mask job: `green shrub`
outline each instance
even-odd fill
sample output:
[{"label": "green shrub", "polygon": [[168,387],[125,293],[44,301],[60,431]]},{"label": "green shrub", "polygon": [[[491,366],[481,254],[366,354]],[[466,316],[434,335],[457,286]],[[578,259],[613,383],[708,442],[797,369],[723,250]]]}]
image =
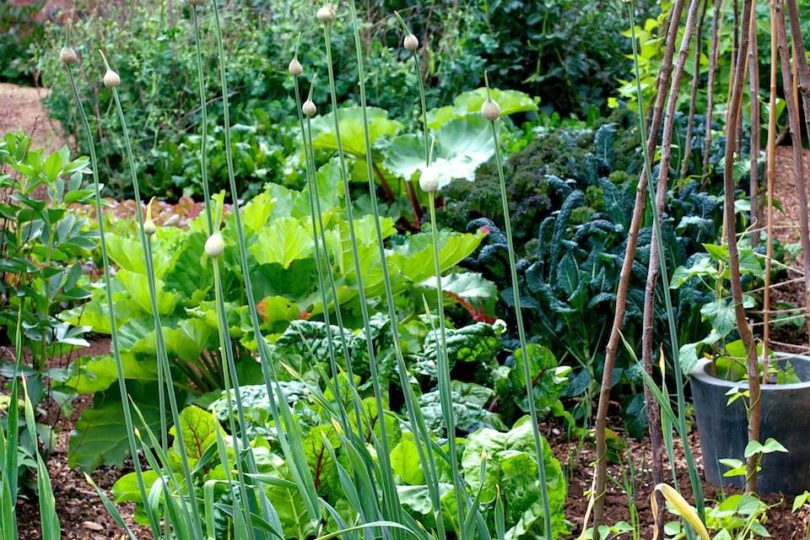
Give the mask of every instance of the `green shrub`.
[{"label": "green shrub", "polygon": [[0,81],[5,81],[23,84],[32,82],[37,66],[31,60],[35,44],[43,40],[45,32],[45,26],[41,19],[43,9],[47,0],[37,0],[30,3],[24,3],[5,1],[0,5]]}]

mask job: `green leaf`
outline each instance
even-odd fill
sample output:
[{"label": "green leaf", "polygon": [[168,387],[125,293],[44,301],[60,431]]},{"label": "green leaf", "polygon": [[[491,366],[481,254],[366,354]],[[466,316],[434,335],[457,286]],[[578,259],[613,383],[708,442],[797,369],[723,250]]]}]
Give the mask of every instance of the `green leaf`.
[{"label": "green leaf", "polygon": [[[102,395],[97,395],[93,407],[85,410],[81,415],[69,439],[68,463],[71,468],[78,467],[87,472],[103,464],[122,466],[125,458],[129,453],[125,423],[123,417],[122,403],[116,390],[111,390]],[[160,410],[156,399],[157,387],[153,384],[145,384],[128,380],[128,391],[131,397],[137,404],[150,428],[155,432],[159,432],[160,420]],[[134,417],[133,422],[137,428],[143,430],[144,426]]]},{"label": "green leaf", "polygon": [[403,438],[394,448],[391,452],[391,464],[395,474],[405,483],[413,486],[424,484],[425,478],[424,471],[422,470],[416,445],[413,439],[413,434],[409,432],[403,434]]},{"label": "green leaf", "polygon": [[264,191],[255,197],[240,209],[240,216],[244,226],[252,231],[257,232],[263,228],[269,220],[273,212],[276,201],[268,191]]},{"label": "green leaf", "polygon": [[[365,156],[365,148],[364,129],[362,115],[362,108],[355,106],[340,108],[338,112],[340,133],[343,149],[346,153],[361,157]],[[382,109],[374,108],[367,108],[369,137],[372,146],[376,144],[381,138],[394,136],[401,128],[401,124],[388,118],[388,112]],[[337,142],[334,130],[334,112],[316,118],[311,122],[312,136],[312,145],[315,150],[326,150],[337,151]]]},{"label": "green leaf", "polygon": [[731,302],[727,299],[719,299],[702,306],[700,312],[704,319],[709,321],[712,326],[721,336],[725,337],[736,328],[736,320],[734,308]]},{"label": "green leaf", "polygon": [[[453,107],[445,107],[428,111],[428,127],[433,131],[453,119],[467,115],[479,115],[482,105],[488,98],[486,88],[480,88],[462,93],[455,98]],[[499,105],[502,116],[507,116],[521,112],[537,111],[537,102],[527,94],[512,90],[502,90],[491,88],[489,92],[493,100]]]},{"label": "green leaf", "polygon": [[[451,381],[451,390],[452,406],[457,428],[463,432],[468,432],[483,426],[505,431],[506,427],[499,415],[487,409],[494,397],[494,391],[478,384],[459,381]],[[439,390],[428,392],[419,397],[418,402],[424,416],[425,423],[430,430],[442,437],[447,437],[441,405]]]},{"label": "green leaf", "polygon": [[[152,308],[148,285],[148,280],[146,275],[137,273],[123,269],[120,269],[116,275],[116,279],[125,289],[127,299],[134,301],[143,312],[152,315]],[[178,294],[168,291],[163,281],[156,279],[156,288],[158,312],[162,315],[166,315],[172,313],[178,304],[180,298]]]},{"label": "green leaf", "polygon": [[[143,503],[137,481],[137,475],[134,471],[120,477],[111,488],[112,494],[116,503],[121,503],[132,502]],[[147,470],[142,473],[145,486],[147,494],[156,480],[160,477],[157,471]]]},{"label": "green leaf", "polygon": [[[184,441],[184,446],[192,468],[203,455],[208,447],[216,443],[216,432],[219,426],[213,415],[209,412],[195,406],[188,406],[179,413],[179,421]],[[176,426],[172,426],[169,433],[174,437],[173,446],[175,451],[179,452],[179,441],[176,437]]]},{"label": "green leaf", "polygon": [[727,458],[728,459],[720,459],[719,462],[730,469],[723,474],[724,477],[745,476],[746,472],[746,467],[745,463],[740,460]]},{"label": "green leaf", "polygon": [[[455,179],[474,180],[477,168],[488,161],[494,154],[494,144],[489,123],[478,115],[451,120],[432,133],[433,139],[433,158],[430,166],[439,179],[441,189]],[[417,172],[423,170],[425,163],[424,138],[418,135],[403,135],[395,138],[385,152],[385,166],[390,172],[407,180],[411,180]]]},{"label": "green leaf", "polygon": [[285,270],[289,268],[293,261],[311,257],[314,247],[311,229],[298,219],[290,217],[283,217],[273,221],[269,227],[256,236],[256,242],[249,248],[259,264],[279,263]]},{"label": "green leaf", "polygon": [[[469,436],[465,444],[462,460],[462,466],[468,483],[474,492],[480,489],[480,503],[489,504],[494,502],[498,493],[509,495],[505,522],[512,528],[506,533],[506,538],[526,538],[526,533],[541,537],[543,512],[537,475],[537,464],[534,443],[533,426],[530,418],[526,416],[517,421],[508,433],[503,433],[487,428],[482,428]],[[566,495],[566,483],[561,466],[552,454],[548,445],[541,437],[550,507],[552,514],[553,537],[565,532],[567,528],[563,511]],[[480,467],[483,454],[488,456],[487,465],[482,480],[480,476]]]},{"label": "green leaf", "polygon": [[[434,259],[434,249],[431,234],[425,233],[411,235],[408,243],[394,248],[394,252],[389,258],[411,282],[419,283],[434,276],[433,265],[425,263]],[[440,267],[443,272],[455,266],[475,251],[483,239],[483,234],[472,234],[442,231],[439,238],[439,251]]]},{"label": "green leaf", "polygon": [[786,453],[789,451],[780,443],[772,438],[768,438],[765,442],[761,449],[761,452],[766,454],[776,452],[782,452]]},{"label": "green leaf", "polygon": [[215,342],[216,332],[203,320],[198,318],[182,320],[176,328],[163,327],[164,339],[168,353],[188,362],[196,362],[205,351],[210,349]]},{"label": "green leaf", "polygon": [[[110,355],[94,356],[87,356],[81,357],[75,360],[61,373],[52,375],[59,381],[59,386],[67,388],[79,394],[91,394],[105,390],[118,380],[114,358]],[[121,358],[126,379],[135,379],[147,381],[156,380],[156,368],[154,362],[149,363],[138,361],[134,355],[122,354]]]},{"label": "green leaf", "polygon": [[[453,297],[461,299],[474,305],[490,305],[497,297],[497,288],[495,284],[478,273],[468,272],[459,272],[450,274],[442,277],[442,288],[444,293]],[[436,290],[436,281],[435,277],[431,277],[421,283],[420,286]]]},{"label": "green leaf", "polygon": [[670,280],[670,289],[678,289],[691,278],[697,276],[705,277],[709,280],[716,280],[718,272],[716,265],[712,263],[710,257],[702,257],[689,267],[679,266],[674,272]]}]

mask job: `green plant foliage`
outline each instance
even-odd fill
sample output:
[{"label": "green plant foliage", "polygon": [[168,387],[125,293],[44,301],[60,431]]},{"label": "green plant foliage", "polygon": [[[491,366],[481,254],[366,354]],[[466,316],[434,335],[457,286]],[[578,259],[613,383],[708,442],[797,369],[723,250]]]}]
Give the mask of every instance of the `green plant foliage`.
[{"label": "green plant foliage", "polygon": [[46,0],[38,0],[30,3],[4,2],[0,7],[0,67],[0,80],[17,83],[30,83],[35,73],[35,66],[30,61],[35,45],[44,38],[45,30],[45,25],[42,18]]},{"label": "green plant foliage", "polygon": [[[243,207],[254,291],[265,335],[276,342],[277,362],[305,369],[313,350],[317,352],[317,363],[328,357],[323,323],[308,319],[322,315],[324,307],[318,294],[310,217],[301,210],[308,193],[273,185]],[[163,335],[177,387],[199,395],[223,389],[224,383],[211,281],[211,261],[202,254],[205,241],[202,218],[195,219],[188,230],[163,226],[154,237],[152,246]],[[118,221],[107,235],[110,256],[119,268],[112,283],[125,376],[134,381],[154,381],[156,377],[155,357],[157,344],[141,247],[131,239],[134,227],[131,221]],[[248,316],[242,277],[235,250],[236,234],[231,216],[223,232],[227,247],[220,265],[227,303],[226,314],[235,349],[241,385],[258,384],[261,380],[260,369],[249,353],[256,350],[256,340]],[[430,275],[421,262],[433,252],[427,233],[391,238],[395,245],[387,256],[395,287],[405,309],[420,310],[423,283]],[[340,200],[329,194],[321,204],[326,215],[328,248],[338,289],[338,298],[346,319],[357,321],[358,304],[347,224],[341,217]],[[81,358],[56,374],[63,389],[86,393],[106,391],[115,380],[114,363],[107,357],[93,359]],[[367,215],[355,222],[368,298],[379,299],[383,293],[373,222]],[[74,462],[88,468],[105,461],[120,462],[119,449],[96,453],[93,462],[84,456],[85,441],[103,435],[93,433],[95,421],[102,430],[107,417],[87,410],[80,421],[81,435],[71,447]],[[442,232],[440,257],[444,271],[450,271],[476,249],[485,235]],[[64,319],[102,333],[110,332],[103,289],[96,288],[89,303],[64,314]],[[474,282],[478,292],[469,295],[457,282],[446,296],[450,304],[461,298],[468,306],[492,306],[495,289],[480,278]],[[365,336],[352,334],[347,341],[361,376],[368,375]],[[325,188],[336,184],[334,165],[326,164],[318,174]],[[383,330],[387,323],[382,321],[373,337],[378,346],[391,347]],[[383,222],[384,236],[394,237],[396,232],[390,219]],[[318,343],[301,341],[302,336],[318,337]],[[266,410],[259,418],[258,426],[266,422]],[[249,415],[258,414],[259,407],[251,407]]]},{"label": "green plant foliage", "polygon": [[[684,266],[677,267],[670,280],[670,288],[679,291],[681,295],[691,296],[698,311],[703,330],[702,334],[695,335],[692,341],[684,343],[680,349],[680,357],[681,367],[685,374],[689,373],[702,354],[709,354],[717,359],[725,357],[739,357],[739,363],[744,364],[745,351],[735,354],[729,352],[729,347],[740,345],[729,282],[730,274],[728,268],[728,248],[724,245],[706,243],[703,247],[705,252],[693,254]],[[744,290],[743,299],[743,306],[750,310],[758,305],[760,295],[749,292],[762,286],[764,278],[764,271],[757,252],[746,239],[739,245],[739,266]],[[729,371],[728,376],[733,378],[734,373]]]},{"label": "green plant foliage", "polygon": [[[500,496],[505,509],[506,521],[510,526],[504,537],[515,540],[541,536],[543,532],[543,514],[536,472],[537,467],[532,432],[533,427],[528,417],[523,417],[515,423],[510,431],[504,433],[488,428],[483,428],[471,434],[466,440],[462,463],[467,478],[475,492],[480,489],[479,502],[489,509],[489,519],[494,519],[495,500]],[[553,456],[547,443],[543,439],[543,453],[552,518],[553,535],[565,534],[569,529],[563,510],[567,492],[565,479],[560,464]],[[482,479],[480,475],[482,459],[487,461]]]},{"label": "green plant foliage", "polygon": [[[116,386],[112,386],[109,390],[95,395],[93,407],[85,410],[80,417],[69,439],[68,463],[70,467],[78,467],[85,471],[90,471],[103,464],[122,466],[129,452],[127,440],[126,427],[123,418],[121,398]],[[154,398],[157,393],[157,385],[132,381],[127,383],[130,397],[140,410],[149,428],[153,431],[157,431],[159,427],[160,410]],[[145,430],[145,424],[136,422],[138,429]]]},{"label": "green plant foliage", "polygon": [[8,133],[0,143],[0,167],[15,175],[0,172],[0,188],[15,192],[0,203],[0,212],[4,218],[2,229],[2,262],[0,266],[5,278],[0,283],[0,322],[10,336],[14,336],[18,311],[22,308],[23,318],[24,344],[34,353],[34,366],[40,370],[52,356],[88,344],[83,338],[86,328],[71,326],[56,316],[60,305],[78,303],[90,297],[79,259],[88,255],[95,247],[95,237],[88,229],[88,222],[67,211],[69,203],[89,201],[92,192],[81,187],[83,177],[88,171],[86,158],[71,160],[67,147],[48,156],[40,149],[31,149],[31,140],[21,133]]},{"label": "green plant foliage", "polygon": [[[593,130],[568,130],[540,131],[537,140],[506,162],[507,183],[516,244],[522,248],[524,259],[519,265],[520,285],[529,333],[574,369],[562,397],[576,397],[575,417],[590,417],[591,397],[601,376],[601,364],[614,314],[615,298],[635,196],[635,182],[641,166],[631,113],[618,110],[610,121]],[[497,204],[497,177],[487,166],[480,168],[473,185],[455,181],[445,190],[447,203],[441,219],[456,228],[489,231],[483,246],[462,265],[494,281],[499,286],[501,299],[509,305],[512,296],[507,275],[506,239],[501,232],[501,210]],[[663,224],[664,243],[673,264],[678,266],[703,249],[703,244],[714,241],[720,227],[720,197],[700,190],[696,182],[684,181],[668,195],[668,215]],[[632,350],[640,350],[643,295],[652,234],[649,221],[644,222],[640,233],[636,261],[633,265],[623,335]],[[675,300],[683,340],[688,343],[706,335],[699,313],[705,294],[684,288]],[[641,381],[633,360],[621,346],[614,384],[637,388]],[[629,395],[622,405],[634,434],[642,435],[646,420],[642,402]],[[656,307],[655,327],[663,323],[663,305]],[[552,410],[562,413],[563,408],[556,404]]]}]

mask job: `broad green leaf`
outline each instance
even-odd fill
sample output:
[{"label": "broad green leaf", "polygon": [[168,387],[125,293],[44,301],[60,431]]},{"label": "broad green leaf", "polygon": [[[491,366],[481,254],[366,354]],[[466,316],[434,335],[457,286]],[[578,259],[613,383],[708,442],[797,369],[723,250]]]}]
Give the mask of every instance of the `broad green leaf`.
[{"label": "broad green leaf", "polygon": [[267,190],[255,197],[240,209],[242,222],[245,227],[255,232],[261,230],[269,220],[273,212],[276,201]]},{"label": "broad green leaf", "polygon": [[[59,386],[68,388],[79,394],[91,394],[105,390],[117,381],[117,372],[114,359],[108,355],[100,356],[87,356],[76,359],[60,375],[53,377],[59,381]],[[121,354],[121,358],[125,375],[127,379],[147,380],[155,380],[157,376],[154,362],[140,362],[133,355]]]},{"label": "broad green leaf", "polygon": [[399,476],[403,483],[413,486],[423,484],[425,480],[424,471],[422,470],[416,445],[413,439],[413,434],[409,433],[404,433],[402,439],[391,452],[391,463],[395,474]]},{"label": "broad green leaf", "polygon": [[[479,88],[474,90],[465,92],[456,97],[452,107],[445,107],[428,111],[428,127],[433,130],[437,129],[452,119],[474,114],[478,115],[484,102],[487,98],[487,88]],[[511,90],[502,90],[491,88],[489,92],[493,100],[499,105],[502,117],[521,112],[537,111],[537,102],[528,95],[522,92]]]},{"label": "broad green leaf", "polygon": [[[220,428],[212,413],[192,405],[182,410],[179,415],[179,421],[183,436],[186,453],[190,460],[192,467],[202,456],[207,448],[216,442],[216,430]],[[174,451],[178,452],[179,441],[176,437],[176,426],[171,426],[170,433],[174,438]]]},{"label": "broad green leaf", "polygon": [[[143,503],[137,481],[137,476],[135,472],[131,472],[120,477],[114,484],[111,489],[112,494],[116,503],[121,503],[132,502]],[[144,483],[148,493],[152,486],[159,476],[157,471],[147,470],[142,472]]]},{"label": "broad green leaf", "polygon": [[[434,275],[433,265],[426,261],[433,261],[434,251],[431,233],[420,233],[410,237],[409,242],[402,246],[395,247],[394,252],[389,258],[411,282],[420,283]],[[439,241],[439,251],[440,267],[443,272],[456,265],[475,251],[480,244],[484,236],[480,234],[472,234],[441,231]]]},{"label": "broad green leaf", "polygon": [[[365,157],[365,149],[364,130],[362,118],[362,108],[355,106],[341,108],[338,110],[340,134],[344,151],[355,156]],[[390,119],[386,110],[375,108],[367,108],[369,136],[372,146],[384,137],[390,137],[396,134],[401,128],[401,123]],[[317,117],[311,122],[313,148],[317,150],[326,150],[337,151],[337,142],[334,130],[334,120],[333,113]]]},{"label": "broad green leaf", "polygon": [[[461,299],[474,305],[487,305],[497,298],[497,288],[495,284],[478,273],[468,272],[462,272],[458,273],[453,273],[442,277],[442,289],[445,294],[457,298]],[[431,277],[422,282],[421,286],[435,290],[436,286],[436,281],[435,277]]]},{"label": "broad green leaf", "polygon": [[[338,208],[343,197],[343,183],[340,181],[339,162],[334,158],[319,168],[316,174],[316,180],[318,184],[318,191],[321,214],[327,214],[330,210]],[[295,217],[308,217],[311,213],[310,199],[311,195],[308,183],[304,188],[295,198],[292,214]],[[328,216],[325,216],[324,221],[328,223]]]},{"label": "broad green leaf", "polygon": [[[137,273],[123,269],[116,274],[116,281],[121,284],[126,291],[128,300],[134,301],[146,314],[152,314],[152,307],[149,292],[148,281],[146,275]],[[166,315],[172,313],[176,307],[180,299],[179,295],[168,290],[162,280],[156,279],[156,291],[158,312],[162,315]]]},{"label": "broad green leaf", "polygon": [[[452,120],[443,125],[438,131],[433,132],[433,157],[430,168],[438,175],[441,188],[455,179],[474,180],[476,169],[494,155],[494,144],[489,123],[479,116],[470,116]],[[411,180],[417,172],[423,170],[425,163],[424,138],[418,135],[402,135],[394,139],[386,150],[385,166],[390,172],[407,180]]]},{"label": "broad green leaf", "polygon": [[[129,453],[125,423],[123,417],[122,403],[117,392],[111,389],[103,395],[97,395],[94,401],[94,406],[85,410],[81,415],[69,439],[68,463],[71,468],[78,467],[88,472],[103,464],[114,465],[120,467]],[[156,399],[157,387],[153,384],[144,384],[128,380],[127,389],[131,397],[137,404],[150,428],[155,432],[159,432],[160,420],[159,406]],[[133,418],[136,427],[143,431],[144,427],[138,420]]]},{"label": "broad green leaf", "polygon": [[314,248],[311,229],[298,219],[290,217],[283,217],[273,221],[268,229],[257,235],[255,243],[249,249],[260,264],[278,263],[285,269],[289,268],[293,261],[310,257]]},{"label": "broad green leaf", "polygon": [[182,360],[196,362],[205,351],[218,344],[215,332],[204,320],[197,318],[182,320],[176,328],[163,327],[164,339],[168,353],[175,355]]}]

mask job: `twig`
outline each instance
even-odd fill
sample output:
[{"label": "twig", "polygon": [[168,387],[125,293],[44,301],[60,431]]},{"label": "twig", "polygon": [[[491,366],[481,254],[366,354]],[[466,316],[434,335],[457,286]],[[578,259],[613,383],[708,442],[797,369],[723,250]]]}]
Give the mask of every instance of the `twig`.
[{"label": "twig", "polygon": [[[750,397],[748,420],[748,441],[759,441],[761,411],[759,367],[756,348],[753,335],[747,321],[743,301],[743,294],[740,276],[739,255],[735,230],[734,191],[735,187],[734,173],[734,150],[736,143],[739,114],[742,103],[745,62],[749,40],[749,32],[744,32],[741,38],[734,75],[726,125],[727,134],[724,162],[724,194],[727,240],[728,244],[730,280],[737,328],[745,348],[747,359],[747,374]],[[759,456],[753,455],[748,458],[746,468],[746,492],[756,492],[756,470]],[[747,20],[751,12],[751,0],[744,0],[742,20]]]}]

